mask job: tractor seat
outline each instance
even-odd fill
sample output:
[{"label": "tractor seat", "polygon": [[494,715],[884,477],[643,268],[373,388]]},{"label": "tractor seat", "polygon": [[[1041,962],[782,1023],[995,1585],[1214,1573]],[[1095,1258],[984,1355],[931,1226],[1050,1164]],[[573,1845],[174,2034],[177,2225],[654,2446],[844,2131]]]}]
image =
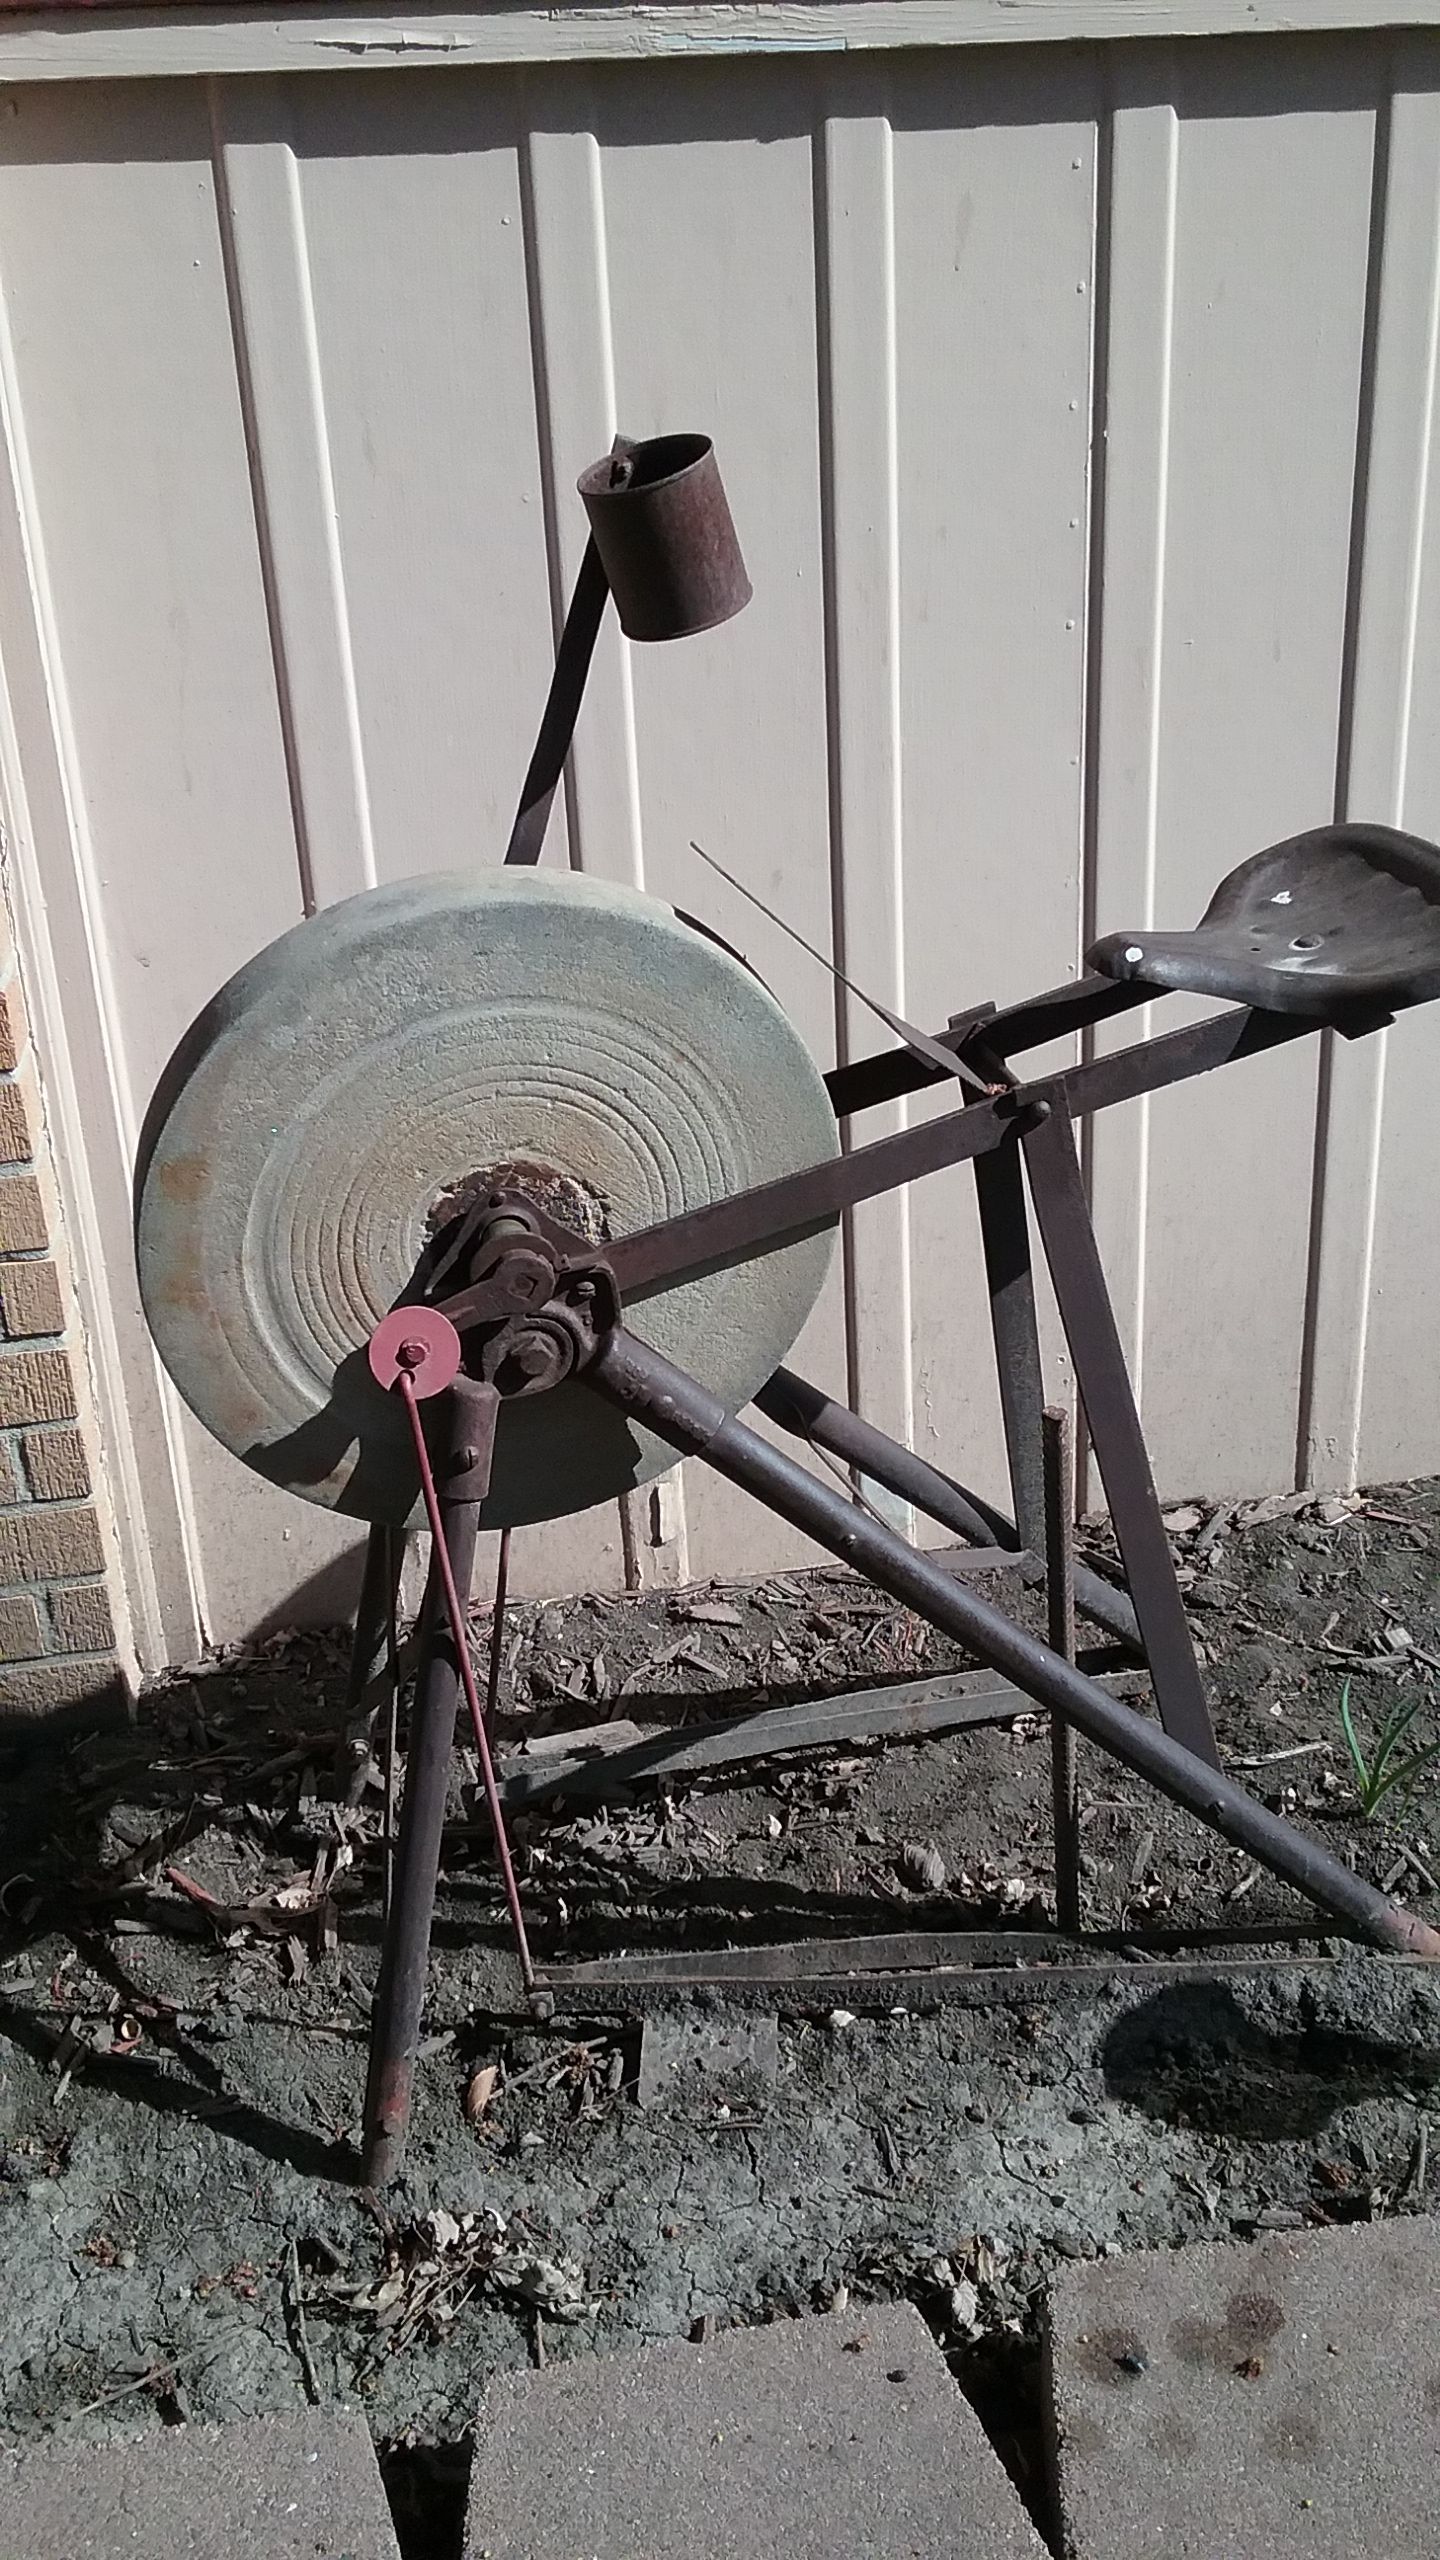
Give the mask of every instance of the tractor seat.
[{"label": "tractor seat", "polygon": [[1199,925],[1189,933],[1115,933],[1096,943],[1087,955],[1089,965],[1115,980],[1141,981],[1161,989],[1229,999],[1265,1010],[1340,1022],[1357,1007],[1393,1011],[1440,995],[1440,849],[1418,837],[1378,825],[1342,824],[1319,828],[1272,846],[1244,861],[1220,883]]}]

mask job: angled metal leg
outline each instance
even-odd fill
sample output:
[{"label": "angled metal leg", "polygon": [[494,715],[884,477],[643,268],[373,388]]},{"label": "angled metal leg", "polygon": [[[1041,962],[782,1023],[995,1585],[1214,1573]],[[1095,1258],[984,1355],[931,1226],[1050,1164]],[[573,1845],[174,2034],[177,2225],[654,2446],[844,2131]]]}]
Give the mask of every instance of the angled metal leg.
[{"label": "angled metal leg", "polygon": [[1058,1079],[1037,1091],[1039,1112],[1022,1140],[1037,1219],[1094,1449],[1156,1693],[1159,1714],[1167,1734],[1217,1770],[1220,1765],[1211,1719],[1157,1498],[1149,1458],[1095,1238],[1064,1085]]},{"label": "angled metal leg", "polygon": [[1045,1498],[1043,1444],[1044,1385],[1036,1313],[1028,1213],[1017,1135],[1010,1135],[994,1152],[976,1160],[975,1175],[1005,1438],[1015,1517],[1022,1544],[1039,1555],[1045,1540]]},{"label": "angled metal leg", "polygon": [[1291,1824],[1272,1813],[1216,1767],[1118,1700],[972,1590],[728,1414],[720,1400],[650,1348],[617,1327],[586,1373],[590,1384],[683,1453],[694,1454],[871,1581],[1001,1671],[1044,1707],[1058,1708],[1083,1734],[1365,1938],[1393,1950],[1440,1958],[1440,1933],[1392,1902]]}]

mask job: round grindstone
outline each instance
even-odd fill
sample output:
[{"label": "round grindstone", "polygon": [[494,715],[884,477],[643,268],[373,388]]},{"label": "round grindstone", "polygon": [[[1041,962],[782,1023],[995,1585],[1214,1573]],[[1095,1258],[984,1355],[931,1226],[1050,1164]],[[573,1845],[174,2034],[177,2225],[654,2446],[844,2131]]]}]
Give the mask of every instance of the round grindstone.
[{"label": "round grindstone", "polygon": [[[404,1411],[371,1378],[364,1350],[373,1329],[406,1289],[432,1228],[481,1168],[545,1167],[615,1238],[835,1154],[837,1130],[820,1074],[780,1007],[741,962],[651,898],[578,875],[504,869],[423,877],[365,892],[296,927],[247,964],[197,1017],[160,1080],[143,1133],[136,1176],[137,1258],[144,1309],[160,1354],[188,1405],[219,1441],[270,1480],[342,1513],[397,1523],[422,1516]],[[834,1236],[831,1230],[637,1299],[625,1309],[631,1329],[738,1411],[791,1348],[823,1284]],[[675,1455],[578,1381],[501,1407],[487,1526],[516,1525],[575,1512],[655,1476]]]}]

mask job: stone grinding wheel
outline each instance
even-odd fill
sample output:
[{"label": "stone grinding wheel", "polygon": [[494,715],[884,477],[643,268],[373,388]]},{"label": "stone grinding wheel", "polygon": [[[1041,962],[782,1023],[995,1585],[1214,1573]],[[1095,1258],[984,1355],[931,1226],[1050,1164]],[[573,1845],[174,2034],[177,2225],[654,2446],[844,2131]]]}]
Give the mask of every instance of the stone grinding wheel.
[{"label": "stone grinding wheel", "polygon": [[[368,1375],[368,1335],[405,1290],[447,1199],[471,1175],[516,1162],[551,1168],[594,1231],[617,1237],[835,1154],[836,1126],[819,1072],[781,1008],[742,963],[653,899],[594,879],[518,868],[423,877],[365,892],[294,928],[245,966],[198,1016],[164,1072],[148,1113],[136,1174],[137,1259],[144,1310],[159,1352],[186,1402],[212,1435],[262,1475],[320,1505],[370,1521],[422,1521],[405,1413]],[[637,1299],[625,1316],[637,1333],[738,1411],[791,1348],[823,1284],[834,1239],[832,1229]],[[486,1526],[518,1525],[573,1513],[648,1480],[674,1463],[674,1452],[577,1381],[501,1405]]]}]

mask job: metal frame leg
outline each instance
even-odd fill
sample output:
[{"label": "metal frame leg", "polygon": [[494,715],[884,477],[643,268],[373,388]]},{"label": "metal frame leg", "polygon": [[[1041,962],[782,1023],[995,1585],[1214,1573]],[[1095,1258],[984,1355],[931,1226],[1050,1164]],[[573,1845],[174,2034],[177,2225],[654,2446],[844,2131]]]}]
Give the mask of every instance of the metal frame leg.
[{"label": "metal frame leg", "polygon": [[1036,1314],[1028,1212],[1017,1134],[1011,1134],[991,1153],[976,1160],[974,1168],[1007,1457],[1017,1527],[1022,1544],[1038,1554],[1043,1551],[1045,1535],[1045,1489],[1043,1444],[1044,1383]]},{"label": "metal frame leg", "polygon": [[[430,1942],[460,1691],[459,1671],[445,1618],[437,1566],[432,1563],[422,1617],[422,1660],[411,1713],[405,1788],[395,1855],[391,1906],[372,2018],[372,2040],[364,2110],[364,2180],[378,2191],[399,2171],[408,2132],[415,2058],[426,1991]],[[465,1588],[473,1565],[478,1525],[478,1505],[447,1506],[447,1544],[457,1581]]]},{"label": "metal frame leg", "polygon": [[587,1382],[683,1453],[696,1455],[833,1554],[1011,1678],[1039,1704],[1063,1712],[1078,1730],[1361,1936],[1393,1950],[1440,1958],[1440,1934],[1389,1900],[1160,1727],[1124,1705],[981,1597],[733,1417],[709,1391],[622,1329],[614,1331],[587,1372]]},{"label": "metal frame leg", "polygon": [[1095,1238],[1065,1088],[1058,1080],[1040,1089],[1035,1116],[1022,1141],[1036,1216],[1115,1533],[1166,1733],[1216,1770],[1220,1764],[1211,1719],[1157,1498],[1149,1458]]},{"label": "metal frame leg", "polygon": [[336,1757],[335,1784],[343,1802],[350,1806],[360,1801],[370,1763],[377,1715],[392,1674],[392,1634],[404,1542],[403,1532],[372,1524],[368,1534],[348,1672],[342,1734]]},{"label": "metal frame leg", "polygon": [[[428,1962],[457,1715],[462,1693],[461,1672],[447,1617],[439,1559],[433,1552],[421,1616],[420,1660],[410,1721],[405,1788],[395,1852],[391,1896],[372,2017],[370,2056],[363,2116],[363,2172],[366,2185],[378,2190],[399,2172],[408,2135],[415,2059],[427,1985]],[[467,1595],[472,1584],[481,1502],[441,1493],[441,1512],[446,1548],[457,1589]],[[472,1430],[465,1398],[456,1395],[449,1415],[452,1463],[471,1441]]]}]

